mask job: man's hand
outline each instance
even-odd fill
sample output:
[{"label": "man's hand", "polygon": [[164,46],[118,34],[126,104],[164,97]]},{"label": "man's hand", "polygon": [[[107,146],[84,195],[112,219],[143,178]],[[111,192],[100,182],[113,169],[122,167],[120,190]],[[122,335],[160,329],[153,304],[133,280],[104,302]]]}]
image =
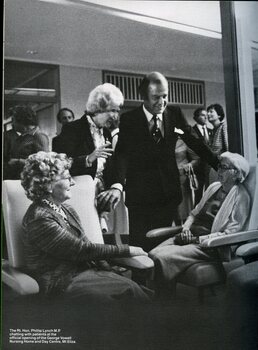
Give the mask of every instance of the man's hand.
[{"label": "man's hand", "polygon": [[105,211],[111,211],[112,208],[114,210],[119,202],[121,197],[121,191],[115,188],[111,188],[111,189],[101,192],[97,197],[97,203],[98,209],[100,212]]},{"label": "man's hand", "polygon": [[131,246],[129,246],[130,257],[131,256],[142,256],[140,255],[148,256],[148,253],[144,251],[141,247]]},{"label": "man's hand", "polygon": [[112,145],[111,144],[110,142],[106,142],[104,145],[97,148],[90,154],[88,156],[88,160],[91,164],[92,163],[98,158],[103,157],[101,158],[106,158],[110,157],[113,154],[114,150],[108,146]]}]

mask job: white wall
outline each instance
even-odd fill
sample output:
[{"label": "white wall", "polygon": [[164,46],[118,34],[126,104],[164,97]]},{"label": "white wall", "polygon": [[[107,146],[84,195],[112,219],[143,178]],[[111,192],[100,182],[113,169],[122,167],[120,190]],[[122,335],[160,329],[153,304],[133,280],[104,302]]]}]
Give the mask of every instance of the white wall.
[{"label": "white wall", "polygon": [[[81,117],[83,115],[85,108],[85,104],[90,91],[97,85],[102,83],[102,71],[88,68],[65,66],[60,66],[60,86],[61,104],[61,108],[66,107],[71,109],[74,111],[76,119]],[[206,106],[212,103],[220,103],[225,108],[224,84],[222,83],[205,82],[206,98]],[[183,108],[184,113],[189,123],[193,125],[193,113],[196,108]],[[61,125],[57,125],[57,126],[58,133]]]},{"label": "white wall", "polygon": [[90,91],[96,86],[102,83],[102,74],[101,70],[97,70],[85,68],[76,67],[68,66],[60,66],[60,96],[61,108],[65,107],[70,108],[74,112],[76,119],[81,117],[85,110],[85,105]]}]

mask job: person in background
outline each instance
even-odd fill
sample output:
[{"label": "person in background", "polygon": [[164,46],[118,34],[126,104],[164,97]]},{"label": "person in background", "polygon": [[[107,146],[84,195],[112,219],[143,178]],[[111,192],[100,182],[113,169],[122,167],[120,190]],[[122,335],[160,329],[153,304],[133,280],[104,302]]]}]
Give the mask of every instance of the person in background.
[{"label": "person in background", "polygon": [[125,186],[125,199],[129,214],[129,244],[140,246],[146,251],[150,250],[150,243],[146,238],[146,234],[149,230],[160,227],[170,226],[176,217],[178,206],[182,199],[179,175],[175,157],[175,147],[179,131],[183,140],[199,155],[211,160],[216,168],[217,161],[203,142],[190,134],[191,127],[187,123],[180,108],[176,106],[167,107],[168,101],[168,81],[160,72],[152,72],[146,76],[141,83],[139,90],[144,103],[139,107],[122,115],[120,120],[119,135],[115,153],[115,176],[113,180],[113,188],[102,192],[98,197],[100,209],[110,203],[120,201],[121,193],[114,189],[114,185]]},{"label": "person in background", "polygon": [[29,155],[39,151],[49,151],[49,142],[47,134],[42,133],[38,125],[36,114],[29,106],[19,105],[12,108],[9,112],[12,118],[12,123],[13,129],[4,133],[4,154],[3,177],[5,179],[19,179],[26,159]]},{"label": "person in background", "polygon": [[[161,291],[172,285],[178,275],[183,272],[193,264],[204,261],[216,261],[220,259],[218,250],[203,248],[199,243],[206,239],[222,235],[234,234],[243,228],[248,217],[250,209],[250,197],[244,185],[243,184],[249,172],[249,165],[244,157],[236,153],[225,152],[220,155],[220,162],[218,168],[218,177],[219,181],[211,184],[205,192],[201,200],[193,210],[181,228],[179,226],[180,233],[162,243],[151,251],[148,255],[154,260],[156,272],[155,277],[157,290]],[[222,252],[224,259],[230,260],[231,249],[227,248]]]},{"label": "person in background", "polygon": [[[212,129],[207,126],[207,112],[205,108],[201,107],[199,107],[194,111],[194,115],[193,118],[196,122],[194,126],[193,125],[193,129],[198,137],[204,141],[207,145],[210,145],[212,133]],[[198,204],[202,197],[203,193],[205,189],[205,185],[208,181],[209,172],[210,168],[206,162],[200,159],[199,164],[196,166],[195,171],[198,181],[198,188],[195,192],[195,205]]]},{"label": "person in background", "polygon": [[[228,138],[227,125],[225,114],[222,106],[216,103],[211,105],[207,107],[208,121],[212,124],[213,128],[210,146],[214,154],[219,155],[229,150],[228,142]],[[217,180],[217,173],[214,169],[210,169],[209,174],[209,178],[208,182],[209,184]]]},{"label": "person in background", "polygon": [[141,248],[125,245],[110,245],[93,243],[86,237],[77,214],[73,208],[64,202],[71,198],[71,190],[75,183],[70,174],[71,160],[64,154],[58,154],[54,152],[39,152],[27,158],[21,177],[21,182],[27,196],[32,202],[23,219],[23,240],[25,249],[26,269],[31,276],[38,282],[41,294],[49,296],[63,296],[73,300],[78,300],[89,303],[120,303],[126,301],[148,302],[149,298],[135,282],[112,271],[105,259],[143,255],[147,255]]},{"label": "person in background", "polygon": [[[57,119],[58,121],[62,126],[73,121],[75,118],[74,114],[72,110],[68,108],[61,108],[57,114]],[[52,139],[52,149],[54,149],[58,146],[56,146],[59,141],[59,136],[57,136]]]},{"label": "person in background", "polygon": [[180,183],[181,187],[182,195],[182,201],[178,207],[178,218],[174,220],[176,225],[182,225],[188,216],[191,210],[193,209],[195,196],[195,191],[190,188],[189,179],[189,174],[192,169],[195,173],[199,163],[199,157],[190,149],[187,146],[181,138],[179,137],[176,144],[175,153],[176,160],[179,172]]}]

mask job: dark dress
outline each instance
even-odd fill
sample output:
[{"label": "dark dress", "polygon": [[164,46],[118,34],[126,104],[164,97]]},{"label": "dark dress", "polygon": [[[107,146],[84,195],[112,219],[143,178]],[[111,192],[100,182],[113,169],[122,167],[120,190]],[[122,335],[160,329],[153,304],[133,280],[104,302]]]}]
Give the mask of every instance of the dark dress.
[{"label": "dark dress", "polygon": [[49,143],[48,136],[41,132],[39,128],[37,127],[22,135],[17,134],[14,130],[7,131],[4,135],[4,162],[3,173],[4,179],[20,179],[20,174],[23,168],[24,164],[23,162],[17,162],[16,164],[10,165],[7,163],[12,159],[19,159],[24,160],[30,155],[38,152],[39,151],[49,151]]}]

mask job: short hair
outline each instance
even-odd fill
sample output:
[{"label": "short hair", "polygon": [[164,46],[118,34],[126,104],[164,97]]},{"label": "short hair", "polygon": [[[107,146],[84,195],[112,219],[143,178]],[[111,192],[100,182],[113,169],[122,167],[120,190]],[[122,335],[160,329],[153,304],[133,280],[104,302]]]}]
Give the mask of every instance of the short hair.
[{"label": "short hair", "polygon": [[21,173],[21,183],[25,191],[27,197],[33,201],[39,200],[48,194],[50,190],[51,184],[59,176],[66,170],[70,169],[72,162],[71,158],[68,158],[66,154],[63,153],[59,154],[54,152],[50,152],[39,151],[39,152],[31,155],[26,159],[24,167]]},{"label": "short hair", "polygon": [[168,82],[165,76],[162,74],[158,72],[151,72],[144,77],[139,87],[139,92],[142,98],[145,99],[147,98],[148,88],[151,83],[159,85],[163,83],[167,84],[168,86]]},{"label": "short hair", "polygon": [[245,180],[249,173],[250,169],[249,163],[247,161],[243,156],[237,153],[232,153],[228,151],[223,153],[219,156],[220,161],[224,159],[226,159],[228,162],[230,166],[231,166],[238,171],[238,179],[241,184],[244,180]]},{"label": "short hair", "polygon": [[223,108],[220,104],[216,103],[214,104],[212,104],[207,107],[207,111],[211,110],[209,109],[214,109],[220,117],[221,118],[219,118],[221,122],[225,117],[225,114]]},{"label": "short hair", "polygon": [[57,115],[57,119],[60,123],[61,121],[61,119],[60,118],[63,111],[67,111],[71,113],[74,120],[74,117],[75,119],[74,113],[71,109],[64,107],[66,108],[62,108],[58,111]]},{"label": "short hair", "polygon": [[8,114],[18,123],[25,126],[34,125],[34,126],[38,125],[37,117],[36,114],[30,106],[22,105],[18,105],[9,109]]},{"label": "short hair", "polygon": [[207,110],[203,107],[200,107],[196,109],[193,114],[194,116],[193,115],[194,120],[197,120],[202,111],[206,111]]},{"label": "short hair", "polygon": [[124,98],[122,93],[119,88],[118,88],[114,85],[109,83],[105,83],[101,85],[99,85],[92,90],[89,95],[86,105],[86,112],[89,114],[93,115],[98,112],[104,112],[112,105],[116,105],[120,108],[122,106],[124,102]]}]

